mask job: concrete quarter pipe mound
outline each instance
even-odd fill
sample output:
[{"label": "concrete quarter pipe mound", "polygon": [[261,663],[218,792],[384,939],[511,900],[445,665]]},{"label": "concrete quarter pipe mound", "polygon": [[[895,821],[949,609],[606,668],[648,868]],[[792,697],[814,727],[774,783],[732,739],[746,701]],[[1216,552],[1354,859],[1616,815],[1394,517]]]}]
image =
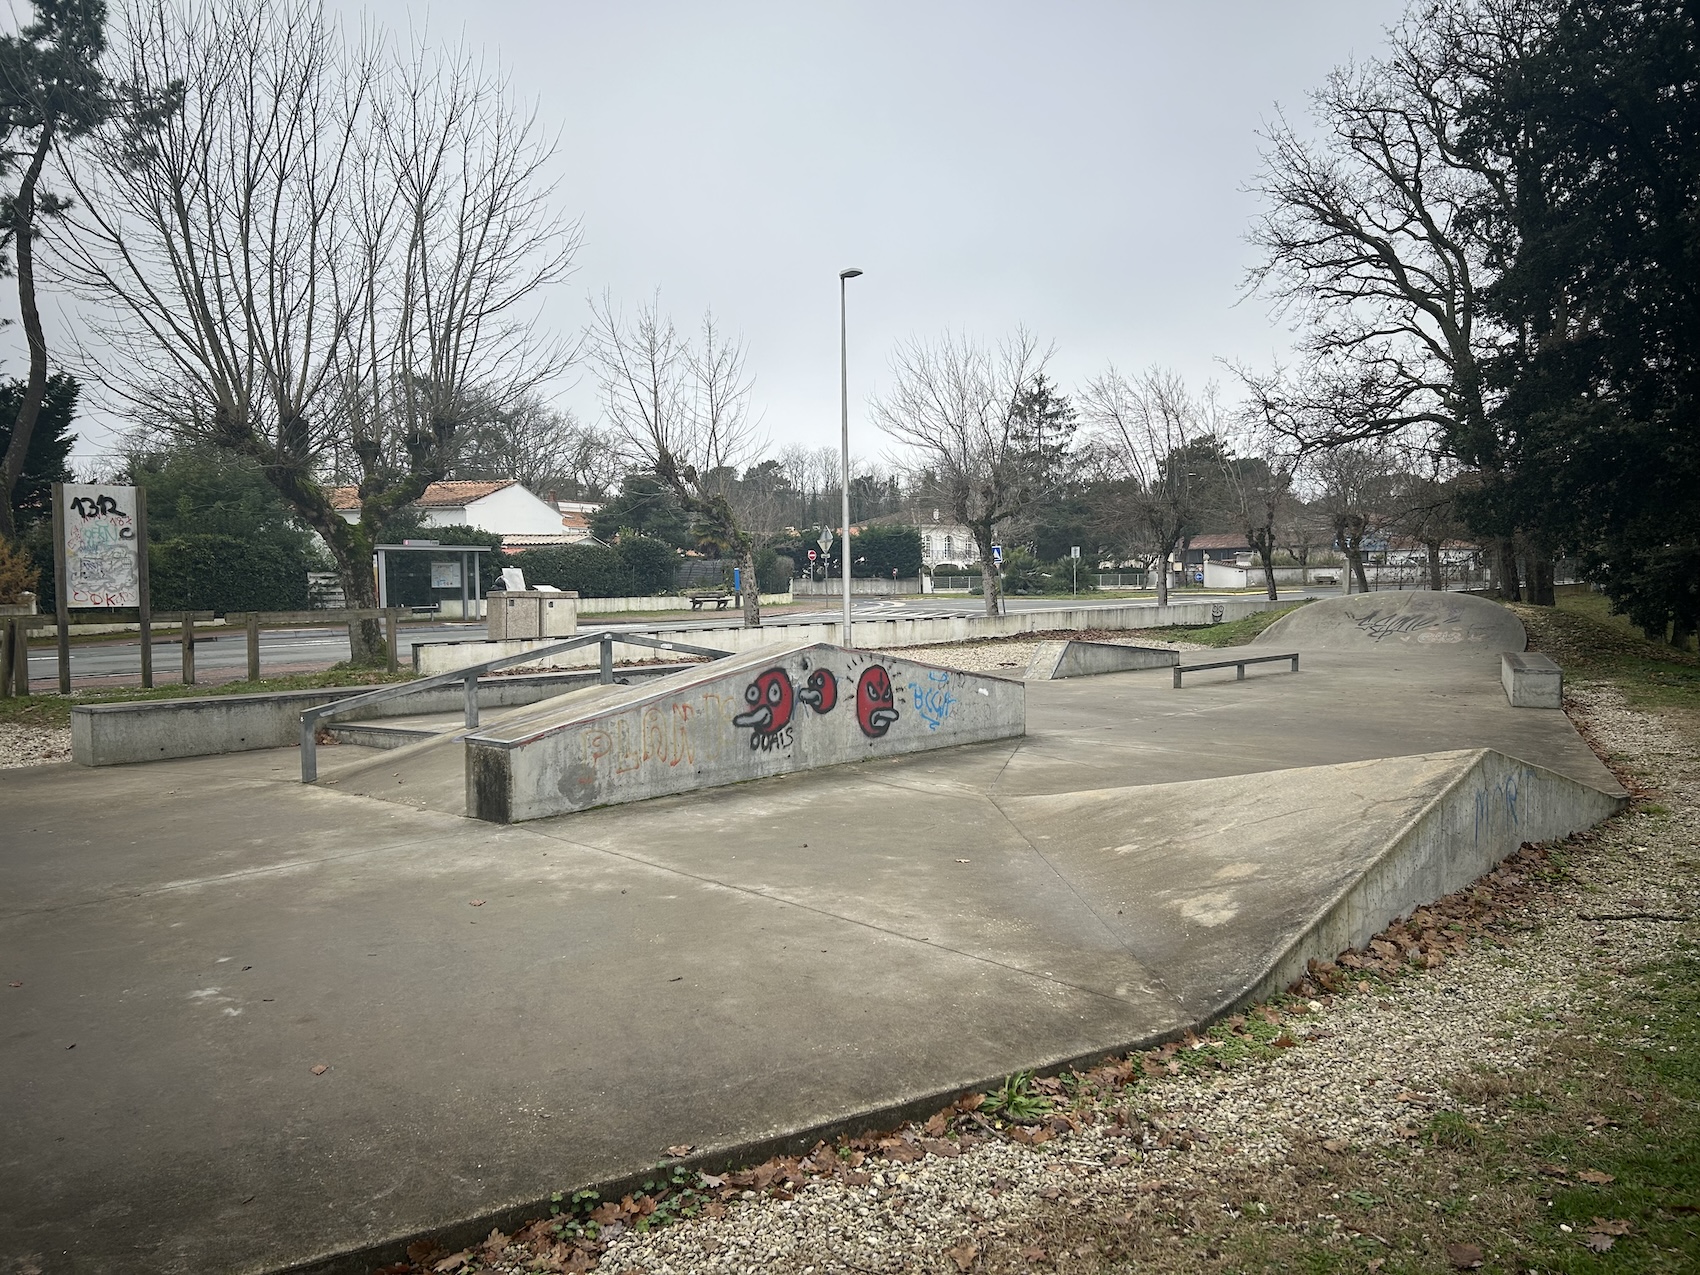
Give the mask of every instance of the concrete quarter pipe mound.
[{"label": "concrete quarter pipe mound", "polygon": [[1021,683],[954,671],[878,653],[814,644],[761,650],[660,680],[523,734],[466,736],[466,814],[505,824],[825,766],[1023,735],[1026,695]]},{"label": "concrete quarter pipe mound", "polygon": [[1302,650],[1329,650],[1363,652],[1386,650],[1449,655],[1461,651],[1498,653],[1523,651],[1527,644],[1522,624],[1512,612],[1494,603],[1468,594],[1422,591],[1354,595],[1307,604],[1272,623],[1251,645]]}]

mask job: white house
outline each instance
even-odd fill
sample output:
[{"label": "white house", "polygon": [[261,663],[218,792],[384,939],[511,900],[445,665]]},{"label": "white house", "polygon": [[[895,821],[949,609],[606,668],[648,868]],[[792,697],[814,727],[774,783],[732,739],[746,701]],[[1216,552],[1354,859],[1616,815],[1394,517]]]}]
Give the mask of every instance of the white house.
[{"label": "white house", "polygon": [[[513,479],[486,481],[447,481],[430,484],[415,505],[422,511],[427,526],[467,525],[505,537],[523,537],[528,544],[565,544],[575,538],[564,525],[561,511]],[[360,513],[357,488],[340,487],[332,490],[330,503],[348,522],[359,522]]]}]

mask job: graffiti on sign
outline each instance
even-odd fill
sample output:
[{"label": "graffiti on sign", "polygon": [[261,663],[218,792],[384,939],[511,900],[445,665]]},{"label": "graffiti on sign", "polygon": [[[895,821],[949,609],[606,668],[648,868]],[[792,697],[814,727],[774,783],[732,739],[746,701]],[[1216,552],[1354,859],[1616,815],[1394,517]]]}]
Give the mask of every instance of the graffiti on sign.
[{"label": "graffiti on sign", "polygon": [[863,734],[871,738],[882,738],[899,718],[892,684],[888,671],[880,664],[871,664],[862,673],[857,684],[857,720]]},{"label": "graffiti on sign", "polygon": [[138,547],[136,532],[136,491],[134,487],[66,484],[62,488],[68,607],[75,608],[125,608],[139,606]]}]

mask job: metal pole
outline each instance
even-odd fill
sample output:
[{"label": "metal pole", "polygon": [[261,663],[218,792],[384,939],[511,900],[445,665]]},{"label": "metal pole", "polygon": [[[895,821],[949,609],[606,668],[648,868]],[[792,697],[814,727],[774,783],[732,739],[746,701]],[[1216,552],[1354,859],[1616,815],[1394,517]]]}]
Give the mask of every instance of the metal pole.
[{"label": "metal pole", "polygon": [[146,498],[145,487],[136,486],[136,522],[139,616],[139,631],[141,662],[141,684],[145,690],[153,687],[151,638],[151,608]]},{"label": "metal pole", "polygon": [[848,417],[846,296],[848,279],[861,275],[862,271],[852,268],[840,271],[841,297],[841,417],[842,425],[841,448],[841,537],[840,541],[843,589],[841,646],[854,647],[852,624],[849,485],[850,479]]},{"label": "metal pole", "polygon": [[194,628],[194,613],[186,610],[182,613],[181,630],[181,667],[180,680],[183,685],[195,685]]},{"label": "metal pole", "polygon": [[392,674],[398,672],[399,608],[386,608],[384,612],[387,652],[387,671]]},{"label": "metal pole", "polygon": [[248,681],[257,683],[260,679],[260,633],[258,612],[250,612],[246,619]]}]

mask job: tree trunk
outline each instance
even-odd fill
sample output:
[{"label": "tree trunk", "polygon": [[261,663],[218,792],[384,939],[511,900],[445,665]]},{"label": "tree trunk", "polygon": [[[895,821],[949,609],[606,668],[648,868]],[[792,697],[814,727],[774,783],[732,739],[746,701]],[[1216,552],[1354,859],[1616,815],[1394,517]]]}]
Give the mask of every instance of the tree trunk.
[{"label": "tree trunk", "polygon": [[745,548],[741,563],[744,622],[746,628],[761,628],[760,587],[754,564],[753,548]]},{"label": "tree trunk", "polygon": [[1272,537],[1267,537],[1258,544],[1258,551],[1264,567],[1267,599],[1271,601],[1278,601],[1278,590],[1273,571],[1273,542]]},{"label": "tree trunk", "polygon": [[19,307],[29,351],[29,372],[25,393],[14,422],[9,443],[0,466],[0,537],[13,538],[16,527],[11,497],[24,467],[33,431],[45,396],[47,377],[47,350],[36,299],[33,263],[33,231],[37,183],[53,140],[52,124],[44,126],[12,207]]},{"label": "tree trunk", "polygon": [[1551,556],[1543,547],[1533,547],[1529,555],[1529,578],[1528,601],[1533,605],[1551,607],[1556,605],[1554,585],[1554,566]]},{"label": "tree trunk", "polygon": [[1521,593],[1514,541],[1509,537],[1498,537],[1494,543],[1494,570],[1496,595],[1503,601],[1521,601]]},{"label": "tree trunk", "polygon": [[986,617],[996,617],[999,613],[999,601],[1001,594],[1001,583],[996,565],[992,559],[988,548],[981,553],[980,564]]},{"label": "tree trunk", "polygon": [[[356,666],[376,666],[386,664],[387,650],[381,622],[375,619],[349,622],[350,663]],[[339,562],[339,576],[343,586],[346,605],[349,609],[375,609],[378,605],[376,584],[370,564]]]},{"label": "tree trunk", "polygon": [[1425,542],[1429,572],[1430,589],[1437,591],[1444,591],[1445,587],[1444,573],[1440,550],[1441,546],[1439,541]]},{"label": "tree trunk", "polygon": [[1366,594],[1370,591],[1367,580],[1363,558],[1361,543],[1349,544],[1345,551],[1350,571],[1357,581],[1357,591],[1361,594]]},{"label": "tree trunk", "polygon": [[1156,590],[1156,603],[1160,608],[1168,605],[1170,574],[1170,557],[1174,546],[1169,546],[1160,553],[1155,564]]}]

